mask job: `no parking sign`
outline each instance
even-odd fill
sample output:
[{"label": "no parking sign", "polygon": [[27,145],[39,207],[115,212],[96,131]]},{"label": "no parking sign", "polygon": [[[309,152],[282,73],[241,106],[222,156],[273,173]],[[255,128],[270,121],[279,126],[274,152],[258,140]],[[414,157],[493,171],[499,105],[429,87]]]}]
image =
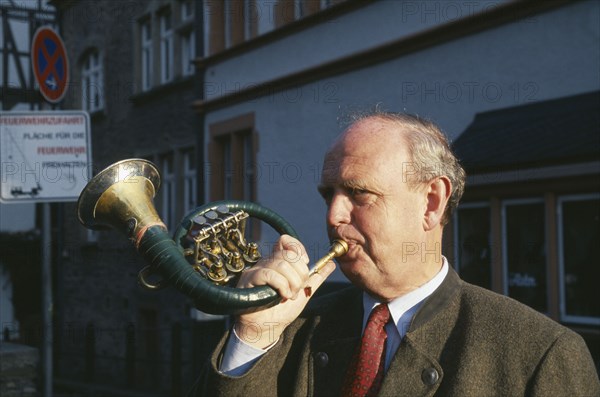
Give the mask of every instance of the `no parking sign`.
[{"label": "no parking sign", "polygon": [[69,68],[67,55],[63,41],[52,28],[45,26],[39,28],[35,33],[32,40],[31,49],[32,68],[41,93],[46,100],[51,103],[59,103],[63,98],[67,90]]}]

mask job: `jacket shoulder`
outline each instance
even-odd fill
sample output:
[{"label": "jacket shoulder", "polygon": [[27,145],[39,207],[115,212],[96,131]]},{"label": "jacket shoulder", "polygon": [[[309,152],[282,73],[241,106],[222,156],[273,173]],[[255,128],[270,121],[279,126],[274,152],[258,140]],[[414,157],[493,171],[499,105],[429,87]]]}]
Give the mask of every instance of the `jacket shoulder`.
[{"label": "jacket shoulder", "polygon": [[468,283],[463,282],[460,301],[460,316],[468,322],[475,322],[486,331],[493,335],[499,335],[513,341],[517,345],[524,343],[535,344],[542,350],[546,349],[560,337],[573,338],[579,339],[581,337],[573,331],[532,308],[514,299]]}]

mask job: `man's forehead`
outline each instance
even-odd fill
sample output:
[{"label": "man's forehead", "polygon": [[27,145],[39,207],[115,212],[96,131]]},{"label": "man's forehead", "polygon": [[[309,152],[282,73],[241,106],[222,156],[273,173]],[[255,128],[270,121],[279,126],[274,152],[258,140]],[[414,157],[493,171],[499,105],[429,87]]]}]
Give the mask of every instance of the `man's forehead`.
[{"label": "man's forehead", "polygon": [[391,164],[399,160],[405,161],[409,160],[408,151],[406,143],[401,132],[395,133],[393,131],[389,133],[382,130],[352,130],[344,133],[327,152],[324,158],[324,168],[334,168],[338,165],[343,162],[372,165],[383,163]]},{"label": "man's forehead", "polygon": [[374,156],[356,155],[348,153],[343,153],[339,156],[326,157],[323,164],[322,175],[322,183],[329,185],[340,184],[346,184],[352,181],[363,181],[360,184],[370,183],[384,176],[390,168],[389,160],[379,156]]}]

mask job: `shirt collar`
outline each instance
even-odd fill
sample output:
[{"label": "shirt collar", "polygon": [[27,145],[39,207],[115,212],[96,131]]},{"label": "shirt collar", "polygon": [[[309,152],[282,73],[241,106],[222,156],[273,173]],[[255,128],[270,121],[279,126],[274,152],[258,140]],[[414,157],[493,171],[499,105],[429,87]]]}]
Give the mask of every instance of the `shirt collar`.
[{"label": "shirt collar", "polygon": [[[441,285],[447,274],[449,269],[447,259],[442,255],[442,268],[433,278],[418,288],[389,302],[388,305],[391,316],[402,337],[405,334],[411,319],[424,300],[429,296]],[[365,327],[371,310],[381,303],[366,293],[363,293],[363,331]]]}]

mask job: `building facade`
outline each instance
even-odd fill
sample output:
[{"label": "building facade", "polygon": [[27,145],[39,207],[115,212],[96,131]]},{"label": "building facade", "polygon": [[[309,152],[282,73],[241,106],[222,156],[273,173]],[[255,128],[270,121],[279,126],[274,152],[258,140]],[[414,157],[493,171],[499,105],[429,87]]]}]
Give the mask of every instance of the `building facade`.
[{"label": "building facade", "polygon": [[[74,84],[62,107],[89,110],[92,122],[94,170],[126,157],[142,157],[156,162],[164,182],[154,202],[170,229],[194,206],[220,199],[253,200],[276,211],[294,226],[312,257],[322,256],[328,247],[324,224],[325,206],[317,192],[322,158],[329,145],[354,115],[376,107],[417,114],[437,122],[453,141],[470,177],[462,206],[445,232],[445,255],[464,278],[520,300],[582,333],[598,361],[600,313],[597,304],[590,302],[596,257],[593,243],[598,221],[600,162],[597,119],[600,84],[600,8],[596,2],[460,1],[179,1],[56,1],[62,33],[71,58]],[[77,225],[71,204],[64,211],[65,244],[57,275],[60,371],[57,376],[63,389],[93,385],[177,395],[190,386],[207,351],[226,325],[226,319],[209,318],[194,311],[184,297],[172,291],[153,293],[136,288],[136,274],[143,265],[125,240],[109,232],[91,233]],[[253,235],[266,247],[277,239],[276,231],[260,226]],[[337,272],[329,281],[345,282]]]},{"label": "building facade", "polygon": [[[92,127],[93,174],[97,173],[108,165],[125,158],[143,158],[153,162],[162,174],[161,187],[153,201],[164,222],[173,231],[184,214],[196,205],[196,116],[190,105],[196,100],[193,60],[195,56],[194,18],[196,1],[114,1],[56,1],[62,37],[68,50],[72,72],[69,93],[61,105],[66,109],[80,109],[89,111]],[[62,217],[64,236],[56,277],[55,387],[63,392],[112,394],[132,390],[151,395],[183,395],[200,363],[195,357],[203,357],[202,349],[223,330],[222,320],[216,324],[217,332],[193,342],[190,335],[197,332],[190,303],[172,291],[154,293],[139,287],[137,277],[144,264],[127,239],[113,232],[98,232],[84,229],[77,220],[75,204],[66,204]],[[180,357],[184,347],[188,355]],[[215,324],[207,322],[208,329]]]}]

